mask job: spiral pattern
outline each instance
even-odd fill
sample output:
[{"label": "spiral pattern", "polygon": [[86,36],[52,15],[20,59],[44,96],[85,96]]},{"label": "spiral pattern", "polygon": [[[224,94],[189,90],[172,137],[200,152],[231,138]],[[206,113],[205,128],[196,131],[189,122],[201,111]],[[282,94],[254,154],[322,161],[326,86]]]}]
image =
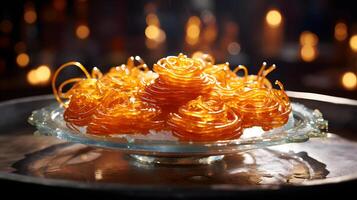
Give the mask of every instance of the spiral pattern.
[{"label": "spiral pattern", "polygon": [[215,82],[214,78],[208,75],[203,72],[203,64],[200,60],[189,58],[181,53],[178,56],[170,56],[159,60],[154,66],[154,71],[159,74],[158,80],[157,78],[154,83],[147,86],[141,95],[142,100],[162,106],[178,106],[182,105],[188,101],[193,99],[202,94],[208,93],[213,87]]},{"label": "spiral pattern", "polygon": [[212,98],[205,98],[200,96],[196,99],[188,102],[187,104],[180,107],[177,113],[171,113],[167,121],[168,125],[175,135],[184,140],[203,141],[221,140],[238,138],[242,132],[242,122],[240,117],[228,106],[218,99]]}]

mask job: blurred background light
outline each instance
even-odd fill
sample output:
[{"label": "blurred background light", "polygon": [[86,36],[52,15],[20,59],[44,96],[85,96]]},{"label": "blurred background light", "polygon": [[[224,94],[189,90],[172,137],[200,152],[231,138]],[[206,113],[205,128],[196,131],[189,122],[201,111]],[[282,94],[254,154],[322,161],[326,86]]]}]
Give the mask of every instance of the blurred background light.
[{"label": "blurred background light", "polygon": [[335,25],[334,33],[335,39],[339,41],[343,41],[347,38],[348,34],[347,25],[345,23],[341,22],[340,22]]},{"label": "blurred background light", "polygon": [[282,22],[282,16],[279,10],[273,9],[274,10],[269,10],[266,15],[266,21],[269,26],[274,27],[278,27]]},{"label": "blurred background light", "polygon": [[201,30],[200,31],[201,20],[196,16],[192,16],[188,19],[186,27],[186,42],[190,45],[194,45],[198,43]]},{"label": "blurred background light", "polygon": [[89,34],[90,34],[90,30],[88,26],[86,25],[79,25],[78,27],[77,25],[76,32],[76,36],[80,39],[84,39],[88,38]]},{"label": "blurred background light", "polygon": [[25,67],[29,64],[30,60],[30,58],[28,54],[24,53],[20,53],[16,58],[16,60],[17,64],[21,67]]},{"label": "blurred background light", "polygon": [[36,22],[37,18],[37,14],[32,4],[29,4],[25,6],[24,17],[24,21],[29,24],[32,24]]},{"label": "blurred background light", "polygon": [[349,43],[350,47],[352,51],[357,52],[357,34],[355,35],[354,35],[350,38]]},{"label": "blurred background light", "polygon": [[[357,16],[352,1],[317,1],[313,0],[301,1],[268,1],[258,0],[253,3],[233,0],[195,0],[182,2],[172,0],[140,1],[59,0],[43,1],[28,0],[3,2],[0,8],[0,84],[1,100],[24,96],[51,93],[49,82],[52,71],[62,64],[71,60],[80,62],[89,70],[95,65],[105,73],[110,67],[126,63],[127,57],[140,55],[150,68],[160,58],[182,52],[189,56],[197,51],[212,54],[216,63],[229,62],[231,67],[241,64],[246,65],[252,73],[257,72],[262,61],[277,65],[279,69],[270,74],[272,79],[278,79],[282,81],[287,90],[306,91],[353,98],[357,99],[357,88],[353,87],[357,69]],[[69,68],[59,79],[64,79],[79,75],[77,70]],[[41,67],[40,63],[47,63]]]},{"label": "blurred background light", "polygon": [[27,81],[32,85],[42,85],[48,83],[49,79],[50,81],[51,73],[50,68],[46,65],[41,65],[34,69],[30,70],[27,75]]},{"label": "blurred background light", "polygon": [[347,72],[343,74],[342,79],[342,83],[345,88],[349,90],[351,90],[356,89],[357,83],[357,78],[355,73],[351,72]]}]

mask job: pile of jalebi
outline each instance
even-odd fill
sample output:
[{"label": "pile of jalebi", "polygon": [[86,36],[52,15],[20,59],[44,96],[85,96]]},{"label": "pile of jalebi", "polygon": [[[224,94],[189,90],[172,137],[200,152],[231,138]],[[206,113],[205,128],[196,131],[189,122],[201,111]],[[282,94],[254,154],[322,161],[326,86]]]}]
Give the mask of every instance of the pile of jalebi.
[{"label": "pile of jalebi", "polygon": [[[112,68],[104,75],[95,67],[90,74],[80,63],[74,62],[66,63],[59,68],[54,75],[52,85],[56,99],[65,107],[64,118],[70,128],[76,130],[84,126],[89,134],[103,135],[108,136],[118,134],[129,134],[138,133],[145,134],[152,130],[158,131],[163,130],[170,131],[181,140],[188,141],[211,141],[233,139],[239,138],[244,128],[259,126],[266,130],[282,126],[287,122],[291,111],[289,99],[284,91],[283,85],[277,80],[276,84],[281,88],[275,90],[266,76],[275,69],[275,64],[267,69],[265,62],[257,75],[249,75],[246,67],[241,65],[231,70],[228,63],[216,64],[214,58],[210,55],[197,52],[191,58],[181,54],[160,59],[153,67],[153,72],[147,66],[138,56],[129,58],[127,64]],[[60,71],[69,66],[78,66],[84,73],[86,78],[74,78],[64,81],[57,89],[56,80]],[[69,83],[73,86],[66,92],[62,92]],[[241,70],[245,73],[242,77],[236,74]],[[70,99],[64,103],[62,99]]]}]

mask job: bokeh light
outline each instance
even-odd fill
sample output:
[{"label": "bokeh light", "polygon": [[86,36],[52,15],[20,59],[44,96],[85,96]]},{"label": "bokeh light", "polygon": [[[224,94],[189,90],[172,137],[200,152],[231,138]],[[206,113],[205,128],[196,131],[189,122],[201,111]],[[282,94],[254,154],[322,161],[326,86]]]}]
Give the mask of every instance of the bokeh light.
[{"label": "bokeh light", "polygon": [[357,85],[357,78],[355,73],[351,72],[347,72],[343,74],[342,79],[342,84],[346,89],[351,90],[355,89]]},{"label": "bokeh light", "polygon": [[240,46],[237,42],[233,42],[229,44],[227,48],[227,51],[230,53],[228,54],[234,55],[238,55],[240,52],[241,47]]},{"label": "bokeh light", "polygon": [[334,35],[336,40],[341,41],[345,40],[347,38],[348,34],[347,25],[345,23],[341,22],[340,22],[335,25]]},{"label": "bokeh light", "polygon": [[20,53],[16,58],[16,62],[18,65],[18,66],[22,67],[26,67],[29,63],[30,62],[30,58],[28,54],[24,53]]},{"label": "bokeh light", "polygon": [[41,65],[34,69],[30,70],[27,75],[27,81],[32,85],[43,85],[49,82],[51,76],[51,72],[50,68],[46,65]]},{"label": "bokeh light", "polygon": [[89,34],[90,34],[90,30],[88,26],[86,25],[79,25],[76,29],[76,36],[80,39],[84,39],[88,38]]},{"label": "bokeh light", "polygon": [[303,45],[300,51],[300,54],[303,61],[308,62],[310,62],[316,59],[317,55],[317,51],[316,47],[308,45],[304,45],[304,47]]},{"label": "bokeh light", "polygon": [[354,35],[350,38],[349,43],[350,47],[352,51],[357,52],[357,35]]},{"label": "bokeh light", "polygon": [[35,10],[32,6],[27,6],[29,7],[25,8],[24,17],[24,21],[29,24],[32,24],[36,22],[37,18],[37,14]]},{"label": "bokeh light", "polygon": [[185,37],[186,42],[190,45],[194,45],[199,41],[200,31],[201,20],[196,16],[191,16],[188,21],[186,27],[186,39]]},{"label": "bokeh light", "polygon": [[309,31],[305,31],[301,33],[300,38],[300,43],[301,45],[305,45],[314,46],[318,44],[318,36],[315,34]]},{"label": "bokeh light", "polygon": [[267,13],[265,18],[267,23],[270,27],[276,27],[280,26],[280,25],[282,22],[282,16],[280,12],[278,10],[274,9],[273,10],[269,10]]},{"label": "bokeh light", "polygon": [[156,40],[156,38],[158,38],[160,34],[160,30],[157,26],[153,25],[149,25],[145,30],[145,34],[147,38],[154,40]]}]

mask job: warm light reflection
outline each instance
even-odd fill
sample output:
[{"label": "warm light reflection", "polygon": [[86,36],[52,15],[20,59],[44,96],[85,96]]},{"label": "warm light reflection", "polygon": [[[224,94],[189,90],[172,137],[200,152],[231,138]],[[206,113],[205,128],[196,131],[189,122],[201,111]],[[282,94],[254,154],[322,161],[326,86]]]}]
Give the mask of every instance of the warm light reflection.
[{"label": "warm light reflection", "polygon": [[156,14],[152,13],[151,13],[146,16],[146,22],[148,26],[146,27],[145,32],[146,39],[145,43],[148,49],[154,49],[156,48],[162,43],[166,40],[166,35],[165,31],[160,28],[160,23],[159,19]]},{"label": "warm light reflection", "polygon": [[29,7],[25,8],[24,17],[25,22],[29,24],[32,24],[36,22],[37,18],[37,14],[35,10],[32,6],[27,6]]},{"label": "warm light reflection", "polygon": [[39,84],[39,81],[37,80],[36,69],[29,71],[27,75],[27,80],[31,85],[35,85]]},{"label": "warm light reflection", "polygon": [[280,12],[278,10],[274,9],[269,11],[268,11],[266,15],[266,18],[265,18],[268,25],[272,27],[276,27],[280,26],[280,25],[282,22],[282,16]]},{"label": "warm light reflection", "polygon": [[204,40],[210,43],[211,42],[215,41],[217,37],[217,26],[214,24],[209,26],[204,30],[203,34],[203,38],[206,39]]},{"label": "warm light reflection", "polygon": [[334,35],[336,40],[341,41],[345,40],[347,38],[348,34],[347,29],[347,25],[345,24],[346,23],[340,22],[336,24],[335,27]]},{"label": "warm light reflection", "polygon": [[201,21],[197,16],[194,16],[190,17],[187,23],[186,28],[186,42],[191,45],[195,45],[198,41],[199,40],[200,30]]},{"label": "warm light reflection", "polygon": [[146,17],[146,21],[147,25],[161,26],[160,25],[160,23],[158,18],[157,15],[156,15],[152,13],[148,14]]},{"label": "warm light reflection", "polygon": [[160,30],[157,26],[153,25],[149,25],[145,30],[145,34],[147,38],[154,40],[156,40],[156,38],[158,38],[160,34]]},{"label": "warm light reflection", "polygon": [[76,36],[80,39],[85,39],[89,36],[90,32],[90,30],[88,26],[86,25],[79,25],[76,29]]},{"label": "warm light reflection", "polygon": [[355,89],[357,85],[357,78],[355,73],[351,72],[347,72],[343,74],[342,79],[342,84],[346,89],[351,90]]},{"label": "warm light reflection", "polygon": [[95,179],[98,180],[102,180],[103,178],[103,171],[99,169],[95,170]]},{"label": "warm light reflection", "polygon": [[234,55],[238,55],[240,52],[240,46],[237,42],[233,42],[229,44],[227,48],[227,51],[230,53],[228,54]]},{"label": "warm light reflection", "polygon": [[310,62],[314,60],[317,56],[317,51],[316,47],[307,45],[303,46],[302,45],[302,49],[301,47],[300,53],[302,60],[306,62]]},{"label": "warm light reflection", "polygon": [[25,53],[23,53],[19,54],[16,58],[16,62],[18,65],[18,66],[22,67],[26,67],[29,63],[30,59],[29,55]]},{"label": "warm light reflection", "polygon": [[318,44],[318,36],[315,34],[309,31],[305,31],[301,33],[300,38],[300,43],[301,45],[305,45],[314,46]]},{"label": "warm light reflection", "polygon": [[352,51],[357,52],[357,35],[354,35],[350,38],[349,43],[350,47]]},{"label": "warm light reflection", "polygon": [[318,52],[317,46],[318,44],[318,40],[319,40],[317,35],[309,31],[305,31],[301,33],[300,37],[299,41],[300,40],[301,47],[300,52],[301,59],[306,62],[310,62],[316,59]]},{"label": "warm light reflection", "polygon": [[49,67],[46,65],[41,65],[41,66],[28,72],[27,76],[27,80],[31,85],[35,85],[46,84],[49,80],[51,75],[51,71]]},{"label": "warm light reflection", "polygon": [[160,44],[156,42],[156,41],[148,39],[146,39],[145,42],[146,47],[150,49],[154,49],[158,47],[159,45]]}]

